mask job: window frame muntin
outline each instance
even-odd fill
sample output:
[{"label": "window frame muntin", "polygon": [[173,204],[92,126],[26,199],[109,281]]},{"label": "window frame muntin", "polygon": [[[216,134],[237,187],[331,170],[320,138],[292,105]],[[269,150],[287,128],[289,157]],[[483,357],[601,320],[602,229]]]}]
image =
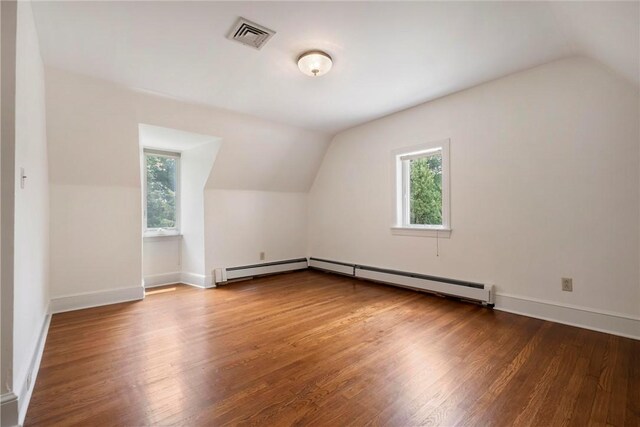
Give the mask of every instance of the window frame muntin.
[{"label": "window frame muntin", "polygon": [[[154,149],[156,148],[143,148],[143,157],[144,161],[143,168],[144,199],[143,208],[144,213],[143,218],[144,229],[143,233],[145,237],[179,235],[181,231],[181,153],[173,151]],[[147,228],[148,185],[147,178],[147,155],[171,158],[176,159],[176,222],[174,227]]]}]

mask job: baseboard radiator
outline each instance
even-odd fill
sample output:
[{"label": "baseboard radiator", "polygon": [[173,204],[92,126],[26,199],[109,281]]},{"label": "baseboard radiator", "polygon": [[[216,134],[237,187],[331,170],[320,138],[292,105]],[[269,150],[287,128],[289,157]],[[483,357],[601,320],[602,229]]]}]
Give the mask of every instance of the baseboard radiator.
[{"label": "baseboard radiator", "polygon": [[465,281],[394,270],[380,268],[321,259],[311,257],[309,261],[309,267],[321,270],[388,284],[411,288],[443,295],[456,297],[480,302],[490,307],[495,305],[495,294],[493,285]]},{"label": "baseboard radiator", "polygon": [[226,268],[225,281],[239,279],[247,278],[269,274],[306,269],[308,268],[308,262],[306,258],[300,258],[298,259],[293,259],[257,264],[233,267]]}]

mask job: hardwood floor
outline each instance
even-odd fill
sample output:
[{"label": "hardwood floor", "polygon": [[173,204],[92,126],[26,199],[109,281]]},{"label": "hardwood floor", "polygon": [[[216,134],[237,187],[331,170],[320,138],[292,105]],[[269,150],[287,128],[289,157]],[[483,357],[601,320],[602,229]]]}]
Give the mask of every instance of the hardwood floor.
[{"label": "hardwood floor", "polygon": [[624,338],[505,313],[415,292],[313,271],[307,271],[257,279],[208,290],[179,285],[166,287],[140,301],[54,315],[25,425],[81,425],[86,426],[199,425],[421,425],[528,425],[539,426],[562,425],[640,425],[640,342]]}]

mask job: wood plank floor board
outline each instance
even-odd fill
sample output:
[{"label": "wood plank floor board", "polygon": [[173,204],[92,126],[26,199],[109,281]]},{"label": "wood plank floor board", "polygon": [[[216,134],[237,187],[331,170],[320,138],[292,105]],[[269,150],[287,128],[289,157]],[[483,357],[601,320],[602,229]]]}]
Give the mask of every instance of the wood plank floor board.
[{"label": "wood plank floor board", "polygon": [[627,388],[627,398],[626,402],[627,406],[625,416],[625,426],[640,426],[640,387],[637,386],[640,384],[640,363],[637,362],[640,357],[640,341],[635,341],[630,343],[632,350],[631,354],[628,356],[630,361],[630,367]]},{"label": "wood plank floor board", "polygon": [[[474,402],[474,397],[482,394],[483,391],[491,388],[497,378],[505,372],[502,368],[506,362],[505,358],[497,358],[492,355],[489,359],[477,360],[473,367],[467,370],[466,375],[453,383],[458,385],[450,390],[441,400],[435,402],[427,415],[420,420],[420,425],[453,425],[460,422],[461,417],[468,413],[468,409]],[[500,394],[510,395],[510,399],[499,399],[500,404],[492,405],[490,409],[482,412],[483,418],[490,420],[495,419],[507,420],[504,414],[510,415],[518,412],[511,410],[505,410],[504,406],[517,407],[520,403],[519,399],[524,400],[532,390],[519,390],[518,386],[522,383],[524,378],[516,378],[509,383]],[[539,334],[549,330],[543,325],[535,334]],[[477,379],[481,376],[485,376],[485,380]],[[543,357],[540,363],[547,362]],[[551,338],[548,344],[553,344]],[[507,343],[500,343],[502,347]],[[513,392],[518,390],[519,394]],[[521,348],[526,348],[526,344]]]},{"label": "wood plank floor board", "polygon": [[[448,398],[453,395],[462,396],[462,390],[476,386],[480,386],[493,376],[492,369],[496,366],[501,366],[501,358],[499,352],[509,353],[509,349],[520,345],[520,340],[511,338],[507,343],[508,334],[499,332],[494,335],[490,328],[485,328],[484,332],[473,334],[470,338],[460,333],[460,338],[466,340],[460,347],[463,356],[452,364],[453,358],[441,358],[442,362],[447,362],[448,369],[437,376],[423,382],[422,378],[410,377],[410,389],[420,390],[416,393],[411,393],[408,399],[404,397],[397,405],[389,407],[379,415],[378,422],[382,425],[414,425],[422,423],[438,408],[448,412],[446,408],[440,408],[440,402],[452,403]],[[518,328],[519,322],[512,322],[507,329]],[[496,353],[496,347],[501,349]]]},{"label": "wood plank floor board", "polygon": [[[593,349],[589,358],[589,363],[583,383],[577,398],[576,405],[579,408],[591,408],[595,399],[600,373],[600,368],[602,364],[608,340],[608,335],[604,334],[600,334],[595,336],[592,342]],[[591,415],[591,411],[577,411],[571,420],[570,425],[577,427],[586,425],[590,419]]]},{"label": "wood plank floor board", "polygon": [[[573,412],[581,387],[587,375],[587,371],[589,363],[588,357],[576,351],[569,351],[565,355],[561,362],[555,379],[549,388],[545,397],[541,404],[533,421],[532,425],[564,425],[564,420],[565,416]],[[591,411],[590,407],[580,409]]]},{"label": "wood plank floor board", "polygon": [[239,282],[208,291],[180,284],[157,288],[141,302],[125,303],[54,315],[25,425],[29,426],[288,425],[397,425],[619,425],[638,426],[640,407],[640,342],[488,309],[478,306],[407,290],[314,271],[304,271]]},{"label": "wood plank floor board", "polygon": [[[609,407],[606,422],[607,425],[623,425],[625,418],[627,394],[627,384],[629,372],[629,358],[624,356],[631,352],[631,346],[629,342],[625,341],[620,343],[619,360],[614,367],[613,378],[609,401]],[[640,359],[635,362],[640,364]]]},{"label": "wood plank floor board", "polygon": [[[550,330],[554,337],[544,341],[545,346],[539,346],[537,350],[538,354],[531,358],[526,367],[521,370],[519,380],[505,390],[506,395],[512,397],[502,408],[502,412],[512,415],[519,414],[514,418],[506,418],[509,422],[526,424],[531,421],[541,408],[541,403],[545,397],[549,395],[549,391],[554,383],[569,352],[577,351],[571,344],[580,338],[582,331],[571,331],[553,325]],[[556,404],[559,408],[565,406],[564,412],[572,411],[575,405],[577,392],[580,388],[574,387],[572,396],[565,401],[561,400],[568,397],[566,393]],[[591,353],[590,343],[585,343],[582,349],[587,355]],[[540,375],[541,366],[545,371]],[[531,387],[531,383],[535,383],[535,387]],[[555,409],[557,414],[560,409]],[[552,420],[552,424],[556,422]]]}]

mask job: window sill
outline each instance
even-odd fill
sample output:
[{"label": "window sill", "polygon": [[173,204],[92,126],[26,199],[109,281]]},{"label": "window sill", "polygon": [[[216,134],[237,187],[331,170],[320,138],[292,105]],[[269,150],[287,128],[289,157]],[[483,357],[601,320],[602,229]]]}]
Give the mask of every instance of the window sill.
[{"label": "window sill", "polygon": [[182,234],[144,234],[143,238],[145,242],[161,241],[180,240],[183,238]]},{"label": "window sill", "polygon": [[410,227],[392,226],[391,229],[391,234],[395,235],[404,236],[436,237],[441,238],[450,238],[451,232],[452,230],[449,228],[439,228],[417,227]]}]

